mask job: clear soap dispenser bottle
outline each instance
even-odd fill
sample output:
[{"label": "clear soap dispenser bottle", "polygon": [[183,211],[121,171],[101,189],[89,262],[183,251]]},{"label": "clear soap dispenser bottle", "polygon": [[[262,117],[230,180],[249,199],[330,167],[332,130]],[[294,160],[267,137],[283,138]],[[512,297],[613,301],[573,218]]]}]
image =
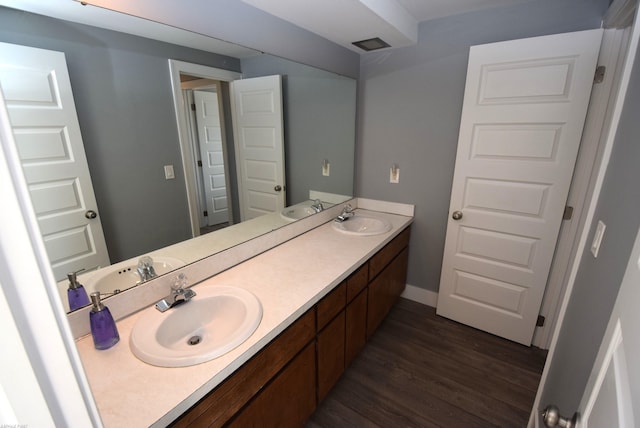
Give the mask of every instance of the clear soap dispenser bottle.
[{"label": "clear soap dispenser bottle", "polygon": [[90,312],[90,326],[95,348],[101,350],[108,349],[117,343],[120,339],[115,322],[108,308],[102,304],[101,299],[100,292],[93,292],[91,295],[91,301],[93,306]]},{"label": "clear soap dispenser bottle", "polygon": [[72,272],[67,274],[69,282],[69,287],[67,291],[68,296],[68,300],[70,311],[72,311],[85,306],[89,305],[89,298],[86,291],[83,286],[77,280],[77,272]]}]

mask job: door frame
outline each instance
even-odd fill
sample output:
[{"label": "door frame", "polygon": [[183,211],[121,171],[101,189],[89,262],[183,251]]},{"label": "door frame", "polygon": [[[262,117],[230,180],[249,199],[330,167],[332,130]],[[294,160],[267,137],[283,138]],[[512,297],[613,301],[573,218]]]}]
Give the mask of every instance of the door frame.
[{"label": "door frame", "polygon": [[559,318],[560,306],[559,302],[567,289],[569,283],[573,282],[580,261],[578,257],[582,252],[587,240],[580,231],[584,229],[585,224],[590,224],[595,204],[593,198],[597,197],[596,190],[601,184],[598,166],[607,161],[610,151],[606,143],[606,136],[612,125],[613,104],[618,96],[617,88],[619,88],[621,71],[623,67],[630,33],[622,29],[609,29],[604,32],[597,66],[606,66],[605,81],[593,85],[592,92],[577,160],[566,205],[573,207],[573,217],[570,221],[564,220],[559,233],[553,260],[539,314],[545,317],[544,325],[536,328],[532,344],[543,349],[549,349],[551,342],[551,337]]},{"label": "door frame", "polygon": [[182,161],[182,166],[184,174],[192,237],[200,236],[198,205],[197,182],[196,174],[192,167],[195,156],[190,143],[189,131],[180,81],[180,73],[188,74],[204,78],[227,82],[242,79],[241,73],[187,62],[169,59],[169,63],[175,116],[178,126],[178,136]]},{"label": "door frame", "polygon": [[[620,59],[624,58],[624,63],[619,72],[619,84],[617,88],[612,89],[612,96],[607,99],[609,104],[608,126],[602,128],[600,156],[589,177],[591,194],[585,204],[586,208],[582,214],[580,230],[576,232],[572,241],[577,246],[572,259],[568,265],[564,267],[565,273],[565,280],[561,285],[564,291],[558,293],[561,301],[553,324],[549,350],[529,419],[528,428],[543,427],[539,412],[541,397],[549,374],[550,364],[554,356],[558,339],[572,292],[580,262],[590,233],[591,226],[609,162],[624,101],[640,38],[640,25],[633,25],[627,30],[629,34],[626,52],[620,52]],[[603,20],[605,26],[609,28],[615,28],[619,25],[623,27],[628,20],[630,12],[635,6],[638,0],[614,0]],[[633,13],[637,23],[638,15],[637,8]],[[608,45],[603,44],[603,49],[609,49]]]}]

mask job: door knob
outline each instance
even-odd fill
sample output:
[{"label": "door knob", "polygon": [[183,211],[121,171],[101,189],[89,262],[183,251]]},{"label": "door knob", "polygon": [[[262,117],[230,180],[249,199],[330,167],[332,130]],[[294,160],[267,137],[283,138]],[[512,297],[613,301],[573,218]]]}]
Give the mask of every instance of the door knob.
[{"label": "door knob", "polygon": [[95,219],[97,217],[97,213],[96,212],[92,210],[87,210],[85,214],[85,217],[89,219]]},{"label": "door knob", "polygon": [[463,216],[463,215],[462,211],[454,211],[452,215],[452,218],[455,220],[460,220]]},{"label": "door knob", "polygon": [[282,186],[278,185],[277,185],[274,187],[274,191],[279,192],[282,190]]},{"label": "door knob", "polygon": [[566,428],[579,428],[579,413],[575,412],[571,420],[567,418],[563,417],[559,414],[559,410],[556,406],[552,405],[548,405],[545,409],[543,413],[543,421],[546,427],[551,428],[555,427]]}]

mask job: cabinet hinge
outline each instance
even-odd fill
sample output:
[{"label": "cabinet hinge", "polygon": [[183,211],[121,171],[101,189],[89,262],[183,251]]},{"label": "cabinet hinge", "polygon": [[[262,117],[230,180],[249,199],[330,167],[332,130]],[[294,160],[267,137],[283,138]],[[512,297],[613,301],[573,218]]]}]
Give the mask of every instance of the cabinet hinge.
[{"label": "cabinet hinge", "polygon": [[206,211],[203,211],[203,215],[204,217],[208,217],[208,211],[204,210]]},{"label": "cabinet hinge", "polygon": [[537,318],[536,325],[537,327],[541,327],[544,326],[546,318],[544,316],[540,315],[539,314]]},{"label": "cabinet hinge", "polygon": [[563,220],[568,220],[572,219],[572,216],[574,208],[570,206],[565,206],[565,208],[563,214]]},{"label": "cabinet hinge", "polygon": [[196,104],[194,103],[191,104],[191,109],[192,111],[196,111]]},{"label": "cabinet hinge", "polygon": [[596,69],[594,79],[594,84],[601,83],[603,82],[605,76],[606,68],[605,66],[598,66]]}]

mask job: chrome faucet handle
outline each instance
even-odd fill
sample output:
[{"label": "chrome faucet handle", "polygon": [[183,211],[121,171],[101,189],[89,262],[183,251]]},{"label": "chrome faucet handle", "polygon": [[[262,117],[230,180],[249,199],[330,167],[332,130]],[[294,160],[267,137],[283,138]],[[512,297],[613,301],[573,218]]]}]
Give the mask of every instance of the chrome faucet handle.
[{"label": "chrome faucet handle", "polygon": [[320,199],[315,199],[312,204],[311,207],[317,213],[318,213],[324,210],[324,207]]},{"label": "chrome faucet handle", "polygon": [[176,277],[171,287],[172,292],[180,292],[185,289],[186,289],[188,284],[188,280],[187,276],[183,273],[179,273]]},{"label": "chrome faucet handle", "polygon": [[188,302],[192,297],[196,296],[196,292],[187,287],[188,283],[187,276],[183,273],[179,273],[176,277],[172,285],[170,294],[163,299],[156,303],[155,308],[161,312],[165,312],[169,309],[182,303]]},{"label": "chrome faucet handle", "polygon": [[153,266],[153,259],[149,256],[142,256],[138,262],[137,271],[140,277],[141,282],[147,281],[157,276],[157,275]]}]

